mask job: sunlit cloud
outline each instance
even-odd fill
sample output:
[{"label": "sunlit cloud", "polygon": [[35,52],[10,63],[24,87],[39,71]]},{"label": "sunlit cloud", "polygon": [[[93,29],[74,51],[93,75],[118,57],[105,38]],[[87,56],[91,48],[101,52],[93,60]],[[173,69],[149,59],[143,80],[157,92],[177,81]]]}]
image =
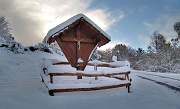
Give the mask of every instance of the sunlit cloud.
[{"label": "sunlit cloud", "polygon": [[76,14],[83,13],[96,23],[99,26],[104,30],[108,30],[113,24],[119,21],[125,17],[125,16],[122,10],[116,13],[113,13],[107,9],[95,8],[97,9],[88,9],[91,5],[92,1],[90,0],[59,0],[43,1],[45,0],[12,0],[1,0],[0,3],[0,10],[3,10],[4,14],[4,15],[9,21],[11,25],[13,35],[17,41],[21,42],[24,45],[32,45],[42,41],[44,37],[50,29],[65,21]]},{"label": "sunlit cloud", "polygon": [[89,18],[91,18],[94,22],[95,23],[99,26],[104,30],[108,30],[111,26],[112,25],[117,22],[124,18],[125,16],[123,12],[124,11],[120,11],[115,14],[117,15],[112,14],[114,13],[108,12],[108,10],[104,9],[94,9],[96,10],[87,11],[86,14]]}]

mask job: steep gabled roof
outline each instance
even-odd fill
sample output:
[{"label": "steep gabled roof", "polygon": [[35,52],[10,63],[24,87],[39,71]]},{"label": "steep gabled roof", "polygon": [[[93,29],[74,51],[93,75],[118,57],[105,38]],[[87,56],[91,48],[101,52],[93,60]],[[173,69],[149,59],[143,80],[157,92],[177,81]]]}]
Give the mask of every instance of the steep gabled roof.
[{"label": "steep gabled roof", "polygon": [[78,14],[76,15],[64,22],[60,24],[48,31],[47,35],[45,36],[44,41],[46,41],[47,42],[50,37],[53,37],[60,32],[64,32],[63,31],[68,28],[68,26],[75,22],[81,18],[82,18],[90,24],[102,34],[108,39],[111,40],[111,37],[98,26],[91,20],[83,14]]}]

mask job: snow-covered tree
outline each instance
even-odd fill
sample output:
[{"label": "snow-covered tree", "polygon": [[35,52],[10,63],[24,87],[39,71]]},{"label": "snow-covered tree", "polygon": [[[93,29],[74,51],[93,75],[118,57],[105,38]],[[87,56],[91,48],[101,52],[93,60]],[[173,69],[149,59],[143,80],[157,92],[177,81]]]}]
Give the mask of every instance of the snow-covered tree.
[{"label": "snow-covered tree", "polygon": [[21,44],[21,43],[14,41],[10,43],[9,43],[8,47],[10,48],[8,49],[16,54],[19,53],[24,53],[24,48]]},{"label": "snow-covered tree", "polygon": [[120,44],[119,44],[115,45],[115,46],[112,50],[113,56],[117,56],[117,60],[119,61],[122,60],[120,61],[127,60],[128,60],[128,47],[124,45]]},{"label": "snow-covered tree", "polygon": [[158,54],[161,54],[166,46],[167,45],[167,41],[165,37],[161,34],[157,32],[154,32],[153,36],[151,37],[151,41],[150,45],[153,51],[154,52]]},{"label": "snow-covered tree", "polygon": [[44,43],[39,43],[35,45],[34,48],[35,50],[39,50],[47,52],[49,52],[48,45],[47,45]]},{"label": "snow-covered tree", "polygon": [[153,36],[151,38],[151,42],[147,52],[145,55],[144,54],[142,59],[141,57],[137,63],[139,68],[142,69],[146,69],[151,71],[166,72],[172,72],[176,69],[174,69],[175,64],[178,59],[177,51],[172,47],[171,43],[167,42],[166,38],[161,34],[157,32],[154,32]]},{"label": "snow-covered tree", "polygon": [[178,36],[177,37],[179,41],[180,39],[180,21],[178,22],[176,22],[173,27],[175,28],[173,29],[177,32]]},{"label": "snow-covered tree", "polygon": [[112,49],[106,49],[105,51],[101,51],[100,56],[101,54],[101,56],[100,60],[106,62],[112,62],[112,55],[113,57],[112,53]]},{"label": "snow-covered tree", "polygon": [[0,16],[0,37],[3,37],[7,42],[11,42],[13,39],[14,41],[14,39],[11,34],[10,31],[11,30],[9,22],[5,19],[6,18],[2,16],[1,18]]},{"label": "snow-covered tree", "polygon": [[93,53],[91,57],[91,60],[101,60],[101,51],[100,51],[96,49]]},{"label": "snow-covered tree", "polygon": [[[52,51],[62,56],[64,56],[64,55],[61,49],[56,41],[55,41],[49,45],[49,48],[53,50]],[[46,45],[48,45],[47,43]],[[45,42],[44,41],[44,43],[45,43]]]},{"label": "snow-covered tree", "polygon": [[177,37],[176,38],[171,40],[172,44],[173,44],[174,48],[176,48],[180,47],[180,22],[176,22],[173,27],[174,27],[175,32],[177,32]]},{"label": "snow-covered tree", "polygon": [[15,41],[10,32],[11,28],[10,27],[10,23],[5,19],[6,18],[2,16],[1,18],[0,16],[0,47],[4,47],[11,51],[15,53],[23,53],[24,51],[24,47],[19,43]]}]

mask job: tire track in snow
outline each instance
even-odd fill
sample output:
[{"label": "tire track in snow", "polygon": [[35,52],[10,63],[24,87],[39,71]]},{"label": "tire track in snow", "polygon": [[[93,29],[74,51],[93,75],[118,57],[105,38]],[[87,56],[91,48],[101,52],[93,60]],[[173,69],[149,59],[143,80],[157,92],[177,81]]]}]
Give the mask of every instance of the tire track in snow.
[{"label": "tire track in snow", "polygon": [[155,82],[156,83],[167,87],[173,90],[180,92],[180,88],[174,86],[161,82],[151,79],[141,76],[137,75],[139,77],[143,79],[144,79]]},{"label": "tire track in snow", "polygon": [[146,75],[157,76],[158,77],[170,79],[180,81],[180,79],[173,78],[164,76],[157,75],[153,74],[150,74],[142,73]]}]

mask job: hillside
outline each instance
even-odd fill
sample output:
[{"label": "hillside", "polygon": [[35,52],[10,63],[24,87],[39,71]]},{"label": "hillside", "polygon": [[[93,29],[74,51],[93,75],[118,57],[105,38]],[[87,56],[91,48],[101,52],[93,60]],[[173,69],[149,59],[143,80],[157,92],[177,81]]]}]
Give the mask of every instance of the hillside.
[{"label": "hillside", "polygon": [[[121,108],[130,109],[180,109],[179,99],[180,97],[180,86],[179,82],[180,74],[174,74],[170,73],[166,74],[159,73],[145,72],[132,70],[131,77],[132,78],[131,93],[127,93],[127,91],[123,88],[110,89],[106,90],[96,91],[82,92],[60,93],[56,94],[56,96],[49,96],[47,89],[41,81],[40,72],[39,62],[40,58],[50,58],[65,59],[64,57],[56,54],[52,54],[43,52],[38,50],[34,52],[28,51],[30,52],[24,52],[24,54],[15,54],[10,51],[8,51],[4,48],[0,48],[0,103],[1,109],[54,109],[89,109],[117,109]],[[174,87],[168,87],[168,85],[172,86]],[[157,83],[160,82],[160,84]]]}]

